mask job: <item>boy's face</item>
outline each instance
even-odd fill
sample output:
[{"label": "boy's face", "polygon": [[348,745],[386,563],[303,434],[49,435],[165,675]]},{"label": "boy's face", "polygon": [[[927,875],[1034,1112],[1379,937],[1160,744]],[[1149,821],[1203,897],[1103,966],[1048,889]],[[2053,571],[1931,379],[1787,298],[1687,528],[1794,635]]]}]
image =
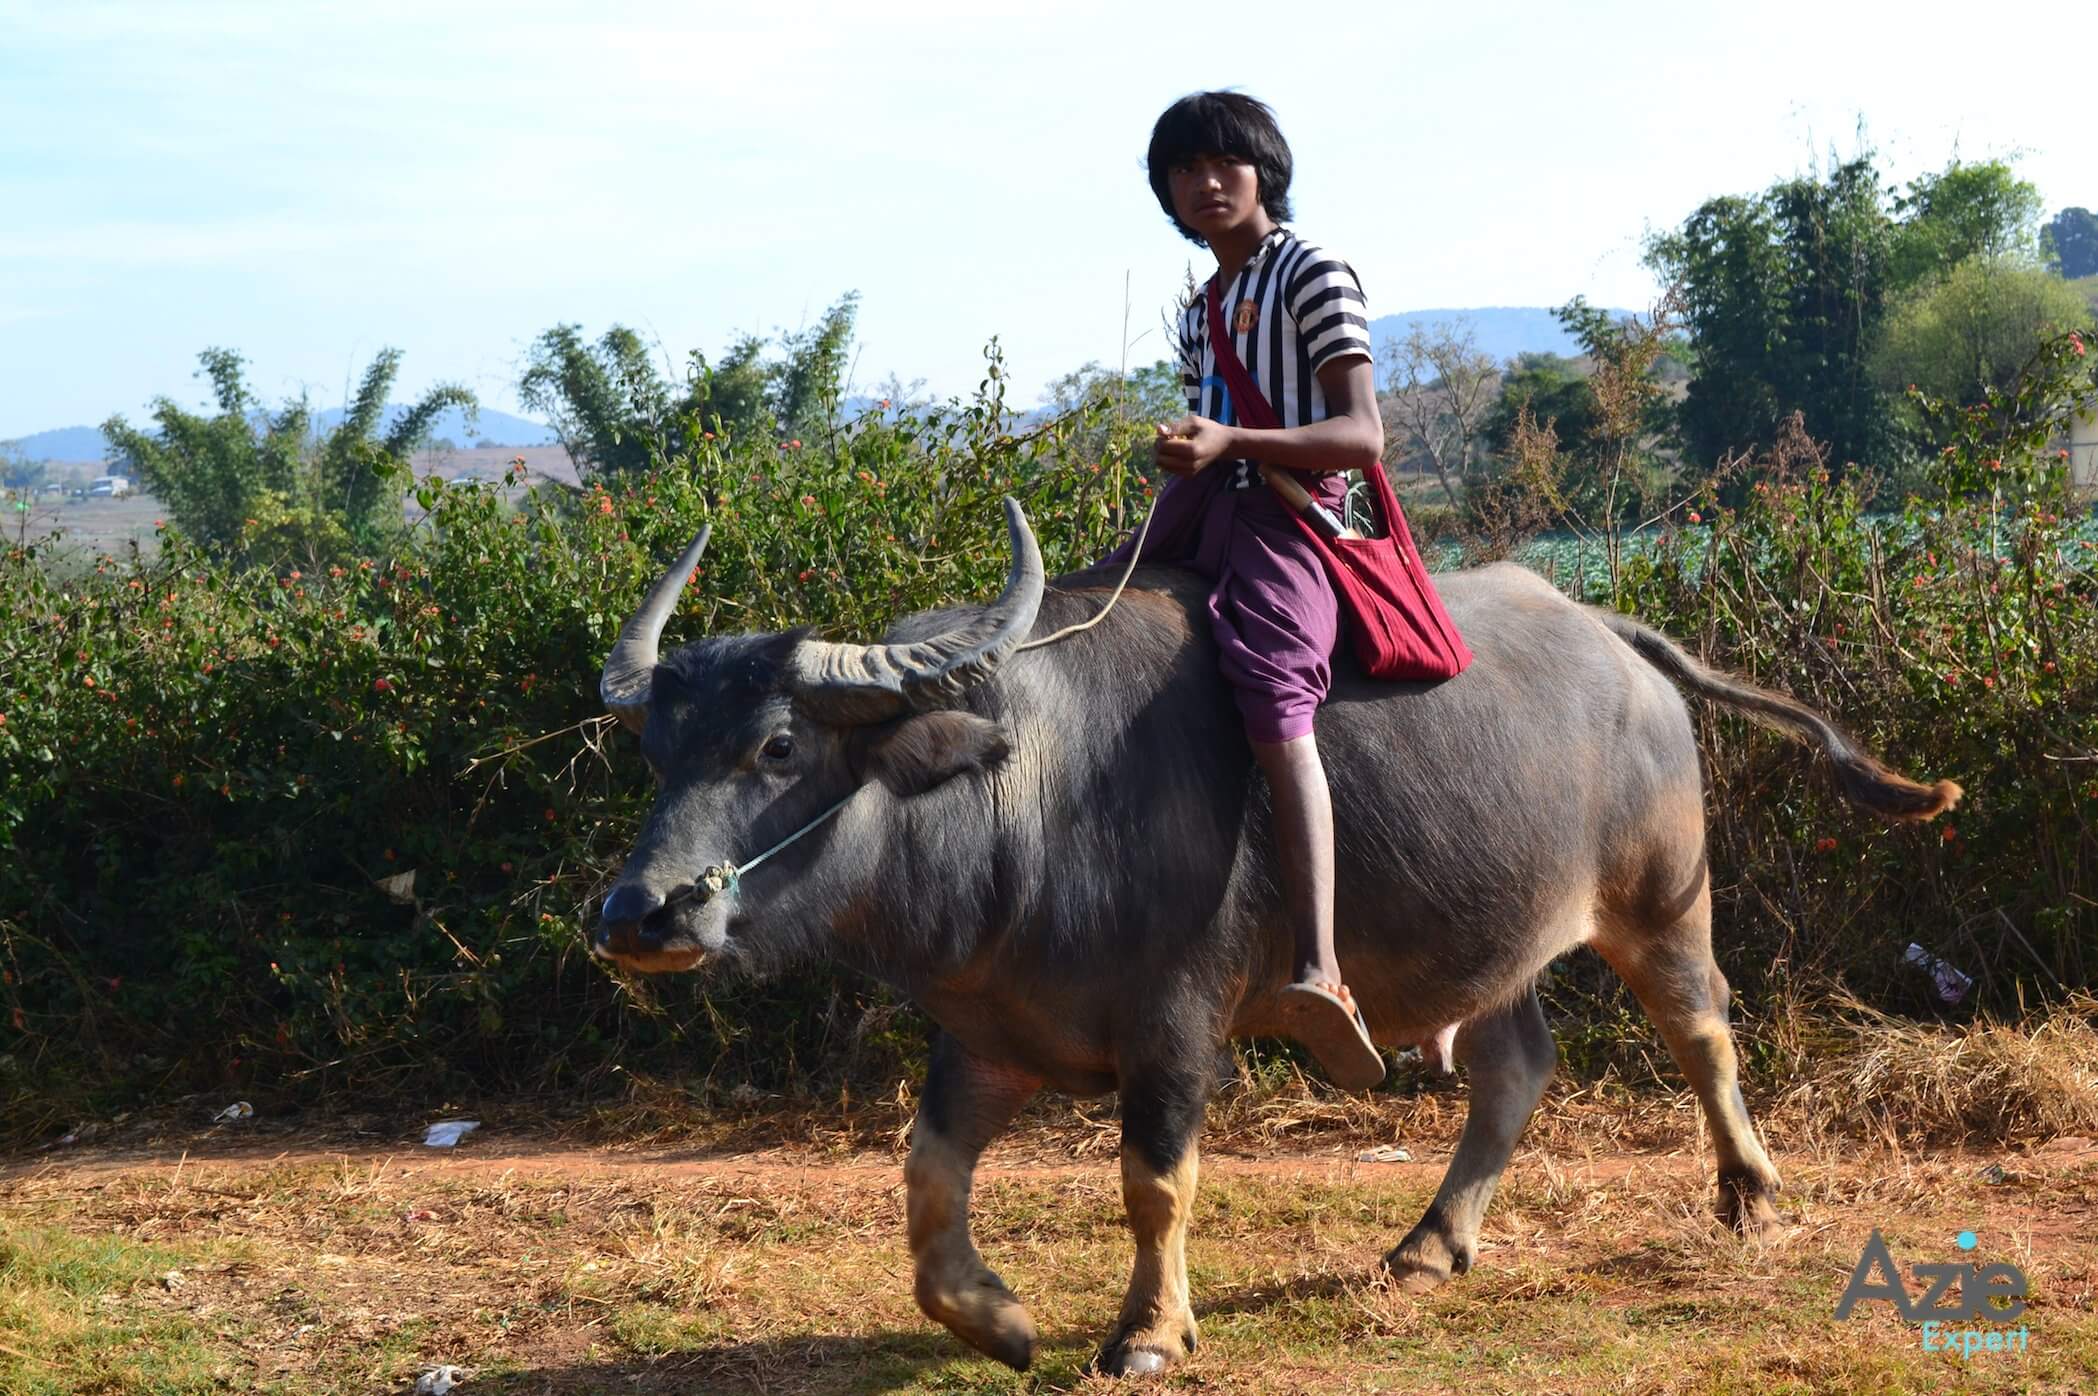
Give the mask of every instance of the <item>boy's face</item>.
[{"label": "boy's face", "polygon": [[1261,212],[1257,172],[1251,164],[1231,155],[1205,152],[1183,156],[1168,168],[1168,186],[1178,220],[1212,243],[1218,235],[1257,219]]}]

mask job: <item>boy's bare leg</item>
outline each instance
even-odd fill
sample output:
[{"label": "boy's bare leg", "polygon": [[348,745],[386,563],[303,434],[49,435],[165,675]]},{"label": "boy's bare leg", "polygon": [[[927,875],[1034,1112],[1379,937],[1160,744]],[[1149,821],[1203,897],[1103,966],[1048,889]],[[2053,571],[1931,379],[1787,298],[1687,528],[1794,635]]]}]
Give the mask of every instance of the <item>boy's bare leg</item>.
[{"label": "boy's bare leg", "polygon": [[[1308,734],[1282,743],[1251,743],[1269,785],[1287,915],[1293,928],[1295,984],[1318,987],[1341,1001],[1339,1011],[1310,995],[1292,996],[1291,1012],[1306,1030],[1292,1033],[1311,1047],[1334,1082],[1358,1090],[1381,1081],[1385,1068],[1375,1050],[1362,1041],[1353,1019],[1356,1009],[1337,962],[1333,935],[1334,873],[1333,826],[1330,793],[1313,735]],[[1319,1013],[1344,1020],[1319,1022]]]},{"label": "boy's bare leg", "polygon": [[1278,744],[1253,742],[1253,749],[1270,788],[1287,911],[1295,934],[1294,970],[1297,982],[1318,985],[1350,1002],[1334,951],[1332,916],[1334,885],[1333,832],[1329,787],[1312,734]]}]

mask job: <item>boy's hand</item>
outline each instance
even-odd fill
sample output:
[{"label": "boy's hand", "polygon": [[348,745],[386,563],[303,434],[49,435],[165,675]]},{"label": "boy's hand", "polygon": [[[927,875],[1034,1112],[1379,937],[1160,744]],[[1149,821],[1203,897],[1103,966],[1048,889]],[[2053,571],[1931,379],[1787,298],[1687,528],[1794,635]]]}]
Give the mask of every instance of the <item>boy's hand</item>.
[{"label": "boy's hand", "polygon": [[1189,415],[1169,424],[1157,424],[1153,446],[1154,463],[1169,473],[1182,476],[1193,475],[1224,455],[1231,447],[1231,432],[1229,428],[1211,419],[1197,415]]}]

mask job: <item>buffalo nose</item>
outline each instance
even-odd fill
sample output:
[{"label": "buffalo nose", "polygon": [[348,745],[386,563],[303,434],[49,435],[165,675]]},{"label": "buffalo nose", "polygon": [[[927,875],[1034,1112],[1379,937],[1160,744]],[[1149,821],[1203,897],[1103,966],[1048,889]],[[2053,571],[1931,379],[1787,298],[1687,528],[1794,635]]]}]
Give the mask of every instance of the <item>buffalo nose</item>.
[{"label": "buffalo nose", "polygon": [[637,884],[622,884],[615,887],[606,897],[602,905],[596,939],[601,946],[609,943],[616,930],[637,931],[646,918],[664,906],[666,899],[645,887]]}]

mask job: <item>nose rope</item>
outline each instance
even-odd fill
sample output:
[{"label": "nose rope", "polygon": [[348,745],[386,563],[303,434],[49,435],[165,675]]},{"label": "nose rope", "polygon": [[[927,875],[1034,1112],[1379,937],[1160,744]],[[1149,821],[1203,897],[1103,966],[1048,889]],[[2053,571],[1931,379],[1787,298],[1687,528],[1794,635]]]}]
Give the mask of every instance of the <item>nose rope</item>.
[{"label": "nose rope", "polygon": [[701,904],[735,887],[744,875],[806,835],[838,813],[853,797],[855,791],[849,793],[799,829],[752,859],[740,865],[712,865],[703,870],[685,897],[696,897]]}]

